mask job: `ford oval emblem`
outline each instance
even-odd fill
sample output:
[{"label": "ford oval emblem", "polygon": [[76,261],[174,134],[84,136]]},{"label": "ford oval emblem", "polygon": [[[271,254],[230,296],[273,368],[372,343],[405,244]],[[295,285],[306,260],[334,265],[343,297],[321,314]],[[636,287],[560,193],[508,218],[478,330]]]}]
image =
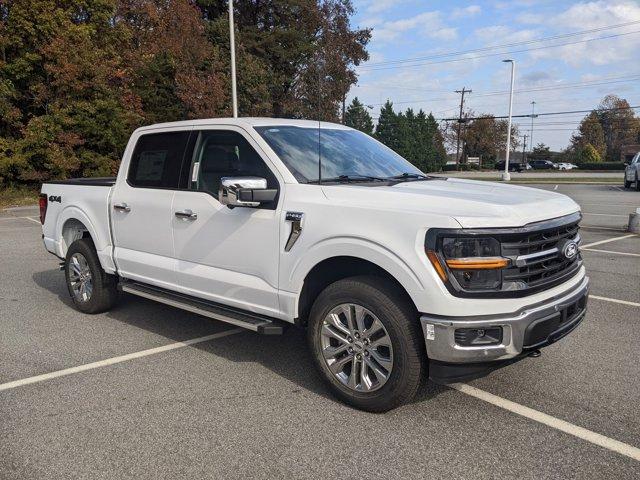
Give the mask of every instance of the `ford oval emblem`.
[{"label": "ford oval emblem", "polygon": [[573,259],[576,256],[578,252],[578,246],[576,242],[574,241],[568,241],[562,248],[561,252],[564,257],[569,260]]}]

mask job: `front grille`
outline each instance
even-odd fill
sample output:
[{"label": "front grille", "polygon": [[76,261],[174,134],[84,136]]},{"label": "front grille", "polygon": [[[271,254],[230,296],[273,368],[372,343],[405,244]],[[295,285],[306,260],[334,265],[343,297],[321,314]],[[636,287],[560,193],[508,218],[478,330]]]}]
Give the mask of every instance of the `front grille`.
[{"label": "front grille", "polygon": [[503,271],[503,290],[528,290],[533,289],[540,290],[566,279],[578,271],[582,263],[579,252],[572,258],[567,258],[562,252],[564,244],[570,240],[579,241],[579,218],[574,216],[567,218],[567,223],[549,222],[542,222],[538,224],[531,224],[524,232],[519,232],[515,228],[513,233],[501,236],[502,255],[512,260],[511,265]]}]

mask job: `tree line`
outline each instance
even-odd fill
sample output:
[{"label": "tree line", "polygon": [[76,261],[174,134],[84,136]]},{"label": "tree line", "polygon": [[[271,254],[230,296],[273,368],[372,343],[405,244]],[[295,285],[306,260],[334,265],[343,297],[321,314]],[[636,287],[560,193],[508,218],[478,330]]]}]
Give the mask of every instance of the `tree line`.
[{"label": "tree line", "polygon": [[[115,174],[130,131],[142,125],[193,118],[231,116],[230,88],[228,2],[221,0],[0,0],[0,184],[35,184],[53,178]],[[353,28],[349,22],[354,10],[350,0],[235,0],[239,106],[241,115],[338,120],[343,98],[356,81],[355,66],[368,59],[369,30]]]},{"label": "tree line", "polygon": [[424,172],[440,171],[445,164],[447,159],[443,136],[433,115],[420,110],[416,113],[410,108],[403,112],[395,113],[392,102],[388,100],[381,108],[375,130],[373,120],[368,111],[368,107],[363,105],[356,96],[345,111],[344,121],[346,125],[364,132],[372,136],[402,156]]}]

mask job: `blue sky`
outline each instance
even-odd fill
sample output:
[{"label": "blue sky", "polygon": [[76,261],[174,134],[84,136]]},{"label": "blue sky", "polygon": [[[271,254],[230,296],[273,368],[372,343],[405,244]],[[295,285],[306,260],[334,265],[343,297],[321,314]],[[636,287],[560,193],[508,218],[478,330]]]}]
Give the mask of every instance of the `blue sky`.
[{"label": "blue sky", "polygon": [[[474,91],[465,98],[466,106],[475,112],[507,115],[510,66],[500,61],[505,57],[516,60],[516,76],[513,114],[530,114],[534,100],[536,112],[548,112],[594,108],[606,94],[614,93],[626,99],[633,105],[640,105],[640,0],[585,1],[549,0],[479,1],[353,0],[357,11],[353,22],[356,26],[374,28],[369,46],[370,60],[358,68],[359,82],[350,92],[349,99],[357,95],[365,104],[374,106],[373,117],[378,115],[380,106],[387,98],[393,101],[396,110],[410,107],[433,112],[436,118],[456,117],[459,106],[459,95],[453,92],[465,86]],[[535,120],[534,143],[543,142],[555,149],[565,148],[582,115],[575,115],[542,117]],[[541,42],[531,42],[542,38],[575,33],[592,29],[590,33],[567,36]],[[531,119],[519,120],[521,134],[529,134]],[[446,53],[474,50],[484,50],[453,56],[441,56]],[[616,29],[606,27],[636,22]],[[601,36],[610,38],[584,42]],[[389,64],[415,58],[419,60]],[[499,47],[513,42],[519,45]]]}]

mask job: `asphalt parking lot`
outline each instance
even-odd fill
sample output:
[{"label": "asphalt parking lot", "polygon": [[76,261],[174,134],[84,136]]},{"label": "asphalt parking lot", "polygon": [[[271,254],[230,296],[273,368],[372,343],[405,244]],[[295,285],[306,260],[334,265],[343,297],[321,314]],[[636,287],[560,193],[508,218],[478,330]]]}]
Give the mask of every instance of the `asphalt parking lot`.
[{"label": "asphalt parking lot", "polygon": [[640,237],[623,232],[627,215],[640,206],[640,193],[605,185],[544,185],[574,198],[583,207],[583,254],[592,282],[589,312],[582,325],[568,337],[544,350],[541,358],[525,360],[455,389],[428,383],[413,403],[380,416],[356,411],[332,399],[312,367],[303,332],[291,327],[282,337],[263,337],[153,302],[123,295],[113,311],[93,317],[72,309],[57,259],[44,251],[36,209],[24,208],[0,214],[0,479],[79,478],[472,478],[638,478],[640,474],[640,369],[638,341],[640,314]]}]

